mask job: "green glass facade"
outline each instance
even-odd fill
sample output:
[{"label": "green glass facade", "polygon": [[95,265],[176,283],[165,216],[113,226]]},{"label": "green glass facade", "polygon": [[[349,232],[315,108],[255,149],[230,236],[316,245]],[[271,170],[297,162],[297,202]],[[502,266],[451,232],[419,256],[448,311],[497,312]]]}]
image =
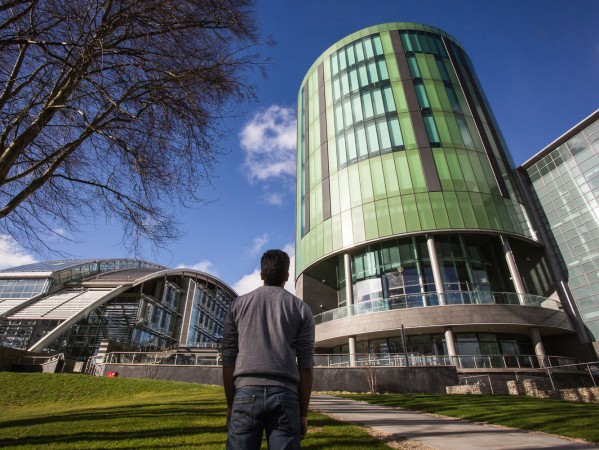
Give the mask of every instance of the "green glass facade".
[{"label": "green glass facade", "polygon": [[437,29],[417,24],[394,23],[369,28],[353,34],[329,48],[314,64],[305,77],[298,96],[297,226],[296,273],[300,273],[320,259],[356,246],[394,236],[441,231],[477,230],[515,235],[527,239],[536,239],[512,178],[511,163],[468,58],[454,39]]},{"label": "green glass facade", "polygon": [[[393,353],[402,325],[406,324],[408,352],[465,358],[470,349],[478,355],[512,356],[516,352],[536,352],[530,357],[541,366],[546,357],[541,335],[575,334],[560,304],[544,251],[528,211],[512,161],[468,56],[456,40],[437,28],[413,23],[391,23],[360,30],[331,46],[315,62],[304,77],[298,96],[296,267],[296,291],[315,313],[317,347],[332,354],[350,353],[349,361],[358,362],[358,353]],[[458,318],[444,320],[454,306],[461,311]],[[419,348],[417,343],[426,339],[442,344]],[[508,335],[518,346],[499,344]],[[549,317],[559,317],[560,326],[549,325]]]}]

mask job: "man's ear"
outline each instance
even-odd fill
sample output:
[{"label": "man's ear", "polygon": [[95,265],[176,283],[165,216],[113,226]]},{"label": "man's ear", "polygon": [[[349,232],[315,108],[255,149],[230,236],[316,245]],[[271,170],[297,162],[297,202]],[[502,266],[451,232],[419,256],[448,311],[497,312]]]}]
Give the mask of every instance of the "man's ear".
[{"label": "man's ear", "polygon": [[290,276],[289,272],[287,272],[285,277],[284,280],[286,283],[289,279],[289,275]]},{"label": "man's ear", "polygon": [[264,277],[263,272],[260,272],[260,276],[261,280],[264,280]]}]

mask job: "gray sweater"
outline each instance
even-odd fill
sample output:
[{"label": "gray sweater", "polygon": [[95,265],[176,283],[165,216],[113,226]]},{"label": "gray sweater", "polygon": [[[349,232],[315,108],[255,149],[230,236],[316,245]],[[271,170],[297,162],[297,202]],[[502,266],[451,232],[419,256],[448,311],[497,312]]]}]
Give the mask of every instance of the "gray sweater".
[{"label": "gray sweater", "polygon": [[263,286],[237,298],[231,304],[224,321],[222,345],[223,366],[235,367],[234,376],[236,389],[243,386],[283,386],[297,392],[299,379],[299,368],[309,368],[313,366],[314,343],[314,321],[309,306],[282,287]]}]

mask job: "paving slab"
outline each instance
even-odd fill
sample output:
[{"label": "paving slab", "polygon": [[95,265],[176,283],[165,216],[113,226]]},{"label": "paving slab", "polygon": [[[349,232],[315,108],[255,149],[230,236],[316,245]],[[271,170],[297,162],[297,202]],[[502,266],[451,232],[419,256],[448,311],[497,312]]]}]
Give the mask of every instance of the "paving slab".
[{"label": "paving slab", "polygon": [[558,437],[551,435],[476,423],[402,409],[369,404],[365,402],[345,399],[327,395],[313,394],[309,408],[354,424],[372,428],[376,432],[394,435],[399,440],[415,441],[440,450],[486,449],[507,450],[555,449],[566,450],[599,449],[597,445]]}]

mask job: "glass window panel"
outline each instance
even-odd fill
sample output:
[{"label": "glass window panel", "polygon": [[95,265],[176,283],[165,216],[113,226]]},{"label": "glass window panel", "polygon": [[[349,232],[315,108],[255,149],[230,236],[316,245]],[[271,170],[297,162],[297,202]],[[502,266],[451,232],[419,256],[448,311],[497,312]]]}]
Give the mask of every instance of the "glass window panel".
[{"label": "glass window panel", "polygon": [[400,194],[394,158],[392,154],[381,156],[381,159],[384,173],[387,196],[392,196]]},{"label": "glass window panel", "polygon": [[428,193],[420,193],[415,195],[415,201],[417,206],[421,229],[435,229],[436,227],[433,214],[431,201]]},{"label": "glass window panel", "polygon": [[457,149],[456,152],[459,161],[460,167],[464,176],[464,180],[468,190],[476,192],[480,191],[474,172],[466,151]]},{"label": "glass window panel", "polygon": [[375,205],[372,201],[372,203],[367,203],[363,205],[364,223],[365,235],[365,239],[369,240],[377,238],[379,235],[377,223],[377,217],[376,212]]},{"label": "glass window panel", "polygon": [[410,38],[407,32],[400,32],[400,36],[404,50],[407,52],[409,52],[413,51],[413,49]]},{"label": "glass window panel", "polygon": [[414,78],[421,78],[421,74],[419,69],[418,64],[414,55],[411,55],[407,57],[408,66],[410,70],[413,79]]},{"label": "glass window panel", "polygon": [[359,62],[364,60],[364,54],[363,50],[362,43],[363,42],[359,41],[357,42],[356,42],[354,47],[355,51],[356,60]]},{"label": "glass window panel", "polygon": [[367,59],[372,58],[374,57],[374,53],[372,43],[370,39],[368,38],[364,40],[363,41],[365,54]]},{"label": "glass window panel", "polygon": [[414,85],[418,100],[421,108],[430,108],[430,104],[426,92],[425,88],[423,84],[419,82],[415,82]]},{"label": "glass window panel", "polygon": [[339,214],[341,210],[339,194],[338,179],[338,174],[336,173],[330,176],[330,195],[331,215],[333,216]]},{"label": "glass window panel", "polygon": [[426,80],[424,81],[425,91],[426,91],[430,106],[435,109],[440,109],[440,104],[436,91],[434,84],[431,80]]},{"label": "glass window panel", "polygon": [[388,112],[392,112],[396,111],[394,99],[391,87],[385,87],[383,90],[383,95],[385,102],[385,110]]},{"label": "glass window panel", "polygon": [[363,120],[362,108],[360,96],[354,96],[352,99],[353,112],[354,116],[354,123],[359,122]]},{"label": "glass window panel", "polygon": [[342,103],[338,103],[335,107],[335,118],[336,132],[338,133],[339,131],[343,130],[344,126],[343,115]]},{"label": "glass window panel", "polygon": [[420,224],[419,212],[415,195],[410,194],[408,195],[402,195],[403,215],[404,213],[406,224],[406,228],[408,232],[416,231],[420,231],[422,228]]},{"label": "glass window panel", "polygon": [[337,152],[339,164],[340,167],[344,167],[346,165],[347,161],[347,157],[345,145],[345,139],[343,134],[342,134],[337,137],[336,141],[337,147]]},{"label": "glass window panel", "polygon": [[338,60],[337,53],[333,53],[330,60],[331,62],[331,71],[332,75],[333,75],[337,74],[338,70]]},{"label": "glass window panel", "polygon": [[385,180],[382,166],[382,162],[380,158],[372,158],[368,160],[370,164],[372,185],[373,185],[373,191],[375,199],[381,199],[387,196],[385,184]]},{"label": "glass window panel", "polygon": [[391,142],[386,120],[380,120],[380,118],[377,122],[377,129],[381,146],[381,152],[386,152],[391,150]]},{"label": "glass window panel", "polygon": [[466,149],[473,150],[475,149],[474,144],[467,125],[463,117],[458,115],[455,116],[455,117]]},{"label": "glass window panel", "polygon": [[431,114],[423,114],[423,118],[427,134],[431,145],[440,145],[440,139],[434,118]]},{"label": "glass window panel", "polygon": [[347,211],[350,207],[350,194],[348,176],[348,170],[346,169],[339,172],[339,179],[338,177],[339,185],[339,190],[341,211]]},{"label": "glass window panel", "polygon": [[341,83],[341,93],[343,97],[349,93],[349,85],[348,74],[346,73],[342,73],[340,77]]},{"label": "glass window panel", "polygon": [[454,184],[455,190],[460,191],[464,191],[467,189],[466,184],[464,180],[464,176],[461,169],[459,160],[456,153],[454,149],[445,149],[445,155],[453,184]]},{"label": "glass window panel", "polygon": [[358,69],[360,87],[364,88],[362,87],[368,86],[369,82],[368,77],[367,70],[365,65],[361,65]]},{"label": "glass window panel", "polygon": [[371,96],[370,92],[367,92],[362,95],[363,105],[364,118],[367,119],[371,118],[374,116],[374,112],[372,104]]},{"label": "glass window panel", "polygon": [[365,239],[365,228],[364,230],[365,223],[365,219],[363,211],[363,208],[360,206],[352,209],[351,214],[353,237],[353,243],[363,242]]},{"label": "glass window panel", "polygon": [[356,129],[357,150],[359,159],[362,159],[368,156],[368,147],[366,137],[365,130],[363,126],[357,126]]},{"label": "glass window panel", "polygon": [[342,238],[342,234],[341,215],[336,215],[331,218],[332,240],[333,246],[333,250],[337,250],[342,248],[343,244]]},{"label": "glass window panel", "polygon": [[442,80],[445,81],[450,81],[450,79],[443,59],[439,58],[436,58],[437,67]]},{"label": "glass window panel", "polygon": [[391,137],[391,143],[394,148],[403,147],[403,140],[399,123],[398,117],[393,117],[388,120],[388,125]]},{"label": "glass window panel", "polygon": [[447,163],[443,149],[433,149],[433,154],[438,175],[442,186],[442,190],[446,191],[450,191],[454,189],[452,181],[450,172]]},{"label": "glass window panel", "polygon": [[339,78],[335,78],[333,82],[333,90],[334,98],[335,102],[337,100],[341,97],[340,83]]},{"label": "glass window panel", "polygon": [[403,208],[402,198],[404,198],[407,196],[397,196],[395,197],[390,197],[388,200],[391,223],[392,230],[394,234],[400,234],[405,233],[407,229],[405,221],[405,212]]},{"label": "glass window panel", "polygon": [[342,212],[341,216],[342,236],[343,247],[348,247],[353,245],[353,241],[352,218],[352,214],[350,210]]},{"label": "glass window panel", "polygon": [[413,32],[410,32],[409,35],[412,46],[415,52],[422,52],[422,48],[417,34]]},{"label": "glass window panel", "polygon": [[358,165],[353,165],[348,167],[348,178],[349,182],[350,194],[351,208],[361,204],[362,202],[360,186],[360,181]]},{"label": "glass window panel", "polygon": [[371,176],[370,161],[366,160],[359,163],[358,165],[360,178],[361,192],[362,200],[365,202],[370,202],[374,200],[374,196],[373,185]]},{"label": "glass window panel", "polygon": [[376,115],[381,115],[385,113],[385,105],[384,105],[382,93],[380,89],[377,89],[372,91],[372,97],[374,106],[375,114]]},{"label": "glass window panel", "polygon": [[354,48],[353,45],[349,45],[346,49],[347,57],[347,62],[348,66],[351,66],[356,63],[355,62]]},{"label": "glass window panel", "polygon": [[487,229],[492,228],[488,217],[484,202],[483,197],[480,193],[471,192],[470,195],[472,206],[478,223],[480,228],[485,228]]},{"label": "glass window panel", "polygon": [[355,142],[354,131],[353,129],[349,129],[346,133],[346,146],[347,150],[348,160],[351,163],[356,161],[357,157],[357,151]]},{"label": "glass window panel", "polygon": [[359,88],[357,69],[353,69],[349,71],[350,87],[350,91],[353,92],[357,91]]},{"label": "glass window panel", "polygon": [[448,217],[451,228],[464,228],[464,222],[461,213],[456,194],[453,192],[443,192],[445,207]]},{"label": "glass window panel", "polygon": [[394,153],[395,163],[400,190],[401,194],[409,193],[413,192],[413,189],[409,167],[406,153],[404,152]]},{"label": "glass window panel", "polygon": [[370,155],[377,154],[380,149],[376,130],[376,126],[374,122],[367,123],[367,131],[368,147]]},{"label": "glass window panel", "polygon": [[351,106],[351,102],[350,98],[346,98],[343,102],[344,122],[345,127],[348,127],[352,125],[353,119]]},{"label": "glass window panel", "polygon": [[375,202],[375,209],[379,236],[384,236],[391,235],[393,231],[391,225],[391,220],[388,203],[386,199]]},{"label": "glass window panel", "polygon": [[368,64],[368,71],[370,79],[370,83],[375,83],[379,81],[378,72],[377,73],[376,63],[372,62]]},{"label": "glass window panel", "polygon": [[380,36],[377,35],[373,37],[373,41],[375,53],[377,55],[383,55],[383,48]]},{"label": "glass window panel", "polygon": [[461,114],[462,112],[461,106],[455,91],[453,87],[451,86],[446,86],[446,92],[451,105],[452,109],[455,113]]},{"label": "glass window panel", "polygon": [[383,80],[388,80],[389,78],[389,73],[388,73],[386,64],[385,60],[378,60],[377,64],[379,71],[380,79]]},{"label": "glass window panel", "polygon": [[343,49],[339,51],[338,50],[339,67],[339,71],[343,71],[346,67],[346,55],[344,50]]},{"label": "glass window panel", "polygon": [[468,154],[472,168],[481,192],[490,193],[490,186],[488,185],[486,175],[485,177],[485,172],[482,166],[477,152],[468,152]]},{"label": "glass window panel", "polygon": [[467,192],[457,192],[456,195],[458,203],[464,223],[464,227],[469,228],[478,228],[478,224],[473,206],[472,207],[472,202]]},{"label": "glass window panel", "polygon": [[408,113],[399,113],[400,129],[401,127],[405,148],[416,148],[416,141],[413,128],[411,119]]},{"label": "glass window panel", "polygon": [[418,151],[414,150],[410,150],[406,152],[408,159],[410,172],[412,183],[413,188],[415,192],[423,192],[427,190],[423,171]]},{"label": "glass window panel", "polygon": [[430,192],[429,194],[431,207],[434,218],[435,224],[435,228],[440,229],[445,229],[450,228],[450,223],[447,209],[442,192]]}]

